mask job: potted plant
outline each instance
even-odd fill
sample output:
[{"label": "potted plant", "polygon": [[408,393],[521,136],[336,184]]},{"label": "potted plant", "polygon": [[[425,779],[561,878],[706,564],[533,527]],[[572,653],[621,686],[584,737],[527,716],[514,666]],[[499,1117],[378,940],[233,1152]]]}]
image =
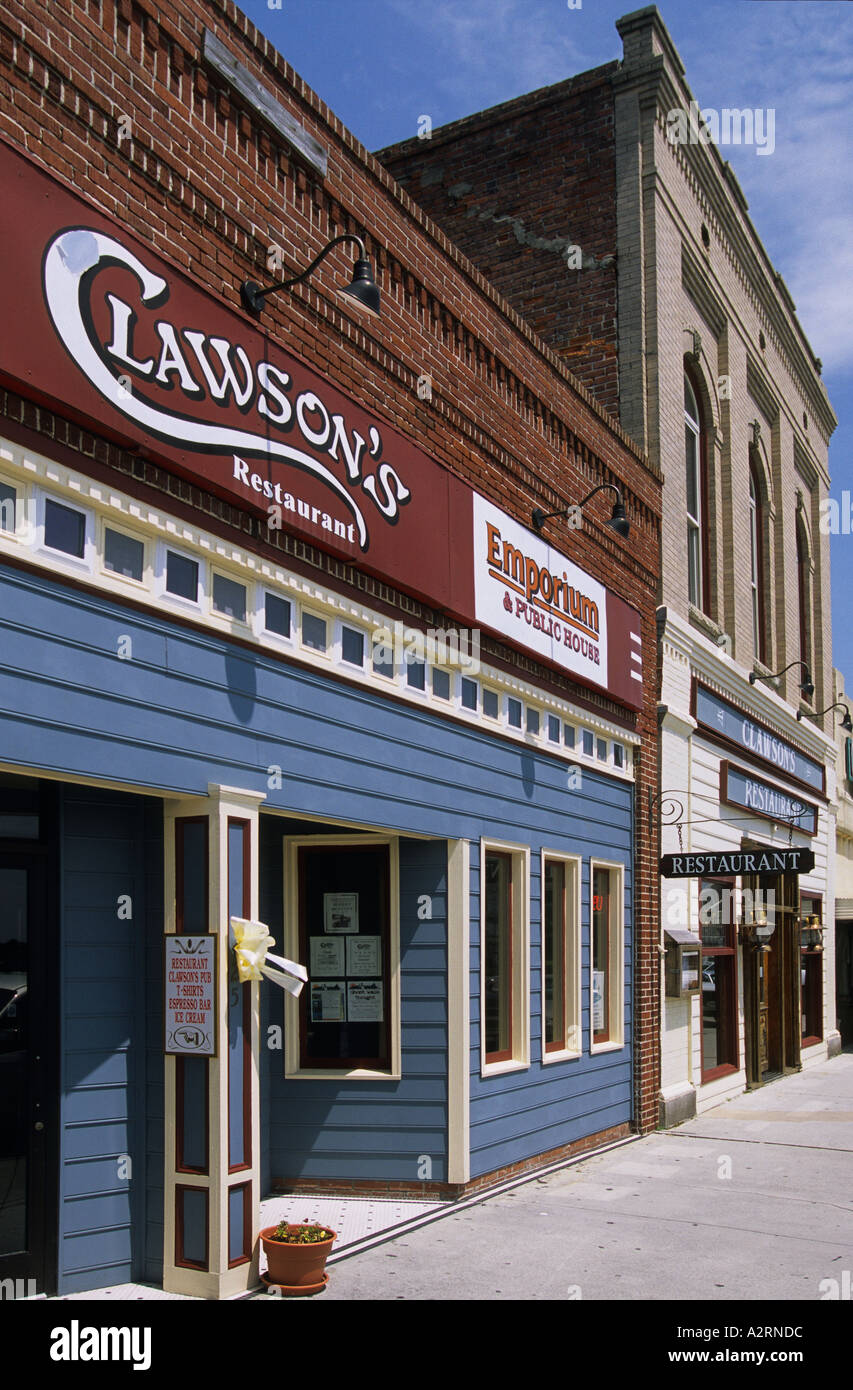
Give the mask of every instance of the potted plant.
[{"label": "potted plant", "polygon": [[324,1287],[328,1277],[323,1270],[337,1233],[324,1226],[310,1223],[307,1218],[300,1224],[292,1224],[285,1221],[260,1231],[260,1240],[268,1262],[268,1269],[265,1282],[293,1292],[306,1293],[314,1292]]}]

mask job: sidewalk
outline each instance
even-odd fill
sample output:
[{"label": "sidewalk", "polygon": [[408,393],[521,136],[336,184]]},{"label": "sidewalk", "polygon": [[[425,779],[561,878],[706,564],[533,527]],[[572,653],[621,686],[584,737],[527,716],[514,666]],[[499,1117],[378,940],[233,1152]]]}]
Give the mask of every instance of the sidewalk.
[{"label": "sidewalk", "polygon": [[314,1303],[344,1300],[504,1300],[605,1299],[820,1300],[829,1281],[853,1270],[853,1052],[743,1096],[673,1130],[659,1133],[447,1215],[361,1254],[335,1260],[328,1288]]}]

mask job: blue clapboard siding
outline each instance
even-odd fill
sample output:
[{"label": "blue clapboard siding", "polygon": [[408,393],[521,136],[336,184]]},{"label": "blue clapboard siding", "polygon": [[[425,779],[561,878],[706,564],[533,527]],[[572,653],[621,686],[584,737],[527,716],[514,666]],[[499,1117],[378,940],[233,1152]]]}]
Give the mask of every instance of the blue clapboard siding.
[{"label": "blue clapboard siding", "polygon": [[[447,1180],[446,844],[440,842],[400,840],[401,1031],[402,1080],[393,1082],[350,1083],[337,1080],[284,1081],[282,1052],[264,1048],[262,1087],[265,1124],[263,1180],[291,1178],[399,1180],[417,1183],[422,1156],[431,1158],[433,1181]],[[283,868],[282,835],[298,832],[285,822],[262,816],[262,917],[281,941]],[[264,1028],[282,1021],[282,1005],[279,991],[263,990]],[[432,919],[418,919],[418,898],[431,895]],[[313,825],[314,833],[328,833],[330,827]]]},{"label": "blue clapboard siding", "polygon": [[[156,1275],[157,1265],[146,1260],[147,1221],[157,1221],[157,1196],[147,1187],[151,1166],[146,1101],[162,1117],[162,1050],[152,1074],[146,1042],[146,957],[152,938],[162,934],[162,896],[155,862],[162,859],[162,804],[138,797],[80,787],[64,787],[61,804],[62,1065],[58,1292],[67,1293]],[[119,918],[119,897],[131,897],[132,918]],[[162,1156],[160,1160],[160,1221],[162,1241]]]},{"label": "blue clapboard siding", "polygon": [[[630,1001],[632,788],[586,768],[581,789],[569,790],[565,761],[368,690],[346,685],[315,671],[236,647],[215,634],[178,628],[161,615],[135,613],[100,596],[65,589],[59,582],[0,568],[0,641],[5,669],[0,701],[1,761],[158,790],[205,795],[210,781],[264,792],[267,807],[333,825],[340,820],[394,831],[402,837],[403,1081],[349,1085],[326,1080],[283,1083],[281,1054],[264,1047],[263,1174],[268,1177],[412,1178],[420,1154],[433,1157],[433,1177],[441,1178],[446,1150],[446,933],[444,895],[447,838],[472,841],[471,1056],[472,1177],[630,1118],[630,1050],[588,1056],[589,856],[594,854],[626,865],[626,1012]],[[527,843],[532,854],[532,1063],[529,1071],[484,1079],[479,1076],[479,837]],[[583,963],[584,1057],[578,1062],[540,1065],[539,856],[542,847],[583,854]],[[299,833],[299,821],[274,819],[262,858],[264,916],[280,940],[281,853],[268,839]],[[111,1041],[109,1024],[69,1031],[75,1048],[85,1041],[97,1061]],[[431,891],[442,905],[430,923],[416,920],[416,896]],[[263,986],[266,1022],[281,1022],[273,986]],[[118,637],[132,639],[132,660],[117,659]],[[151,1123],[150,1143],[163,1145],[160,1114]],[[280,788],[268,770],[281,768]],[[149,1258],[157,1243],[151,1224]],[[117,1008],[123,980],[115,979]]]}]

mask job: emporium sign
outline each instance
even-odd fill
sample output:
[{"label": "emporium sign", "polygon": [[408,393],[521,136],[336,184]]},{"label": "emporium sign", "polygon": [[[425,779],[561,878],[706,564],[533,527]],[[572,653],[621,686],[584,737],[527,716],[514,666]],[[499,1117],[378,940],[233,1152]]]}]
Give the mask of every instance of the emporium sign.
[{"label": "emporium sign", "polygon": [[1,322],[16,329],[0,336],[0,380],[129,448],[137,448],[173,472],[325,550],[413,593],[468,625],[480,624],[636,709],[642,698],[638,613],[494,506],[371,412],[369,384],[359,403],[274,343],[245,315],[203,291],[117,224],[0,141],[2,279],[0,285]]},{"label": "emporium sign", "polygon": [[695,693],[695,717],[698,724],[758,759],[770,764],[789,778],[804,783],[822,794],[825,787],[823,766],[780,737],[770,729],[754,720],[737,707],[697,682]]}]

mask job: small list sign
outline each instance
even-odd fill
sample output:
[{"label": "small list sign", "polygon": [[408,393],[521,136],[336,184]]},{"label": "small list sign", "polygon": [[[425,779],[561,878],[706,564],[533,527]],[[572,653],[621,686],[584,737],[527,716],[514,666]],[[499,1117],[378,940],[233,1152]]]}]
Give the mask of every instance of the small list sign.
[{"label": "small list sign", "polygon": [[216,1056],[216,1031],[215,1018],[216,940],[215,936],[166,935],[165,940],[165,1051],[177,1055]]}]

